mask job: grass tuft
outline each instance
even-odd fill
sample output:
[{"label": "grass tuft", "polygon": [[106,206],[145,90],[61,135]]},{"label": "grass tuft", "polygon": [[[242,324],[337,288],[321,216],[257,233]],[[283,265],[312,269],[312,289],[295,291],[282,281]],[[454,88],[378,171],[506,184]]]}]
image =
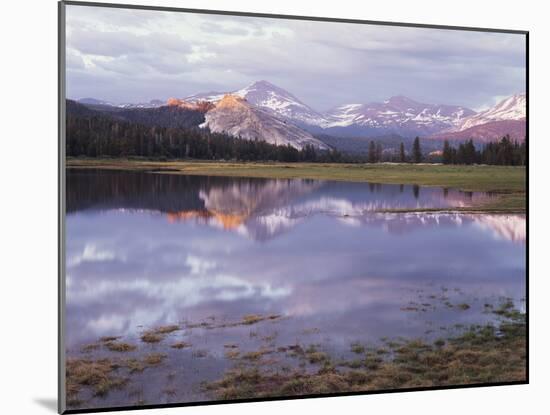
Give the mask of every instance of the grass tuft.
[{"label": "grass tuft", "polygon": [[163,361],[167,356],[166,354],[158,353],[152,353],[144,357],[144,363],[150,366],[155,366],[161,364]]},{"label": "grass tuft", "polygon": [[68,398],[74,401],[78,401],[78,395],[82,388],[90,388],[95,396],[105,396],[111,391],[122,387],[126,385],[127,379],[115,376],[113,373],[118,366],[108,359],[93,360],[83,359],[68,359],[66,367],[66,389]]},{"label": "grass tuft", "polygon": [[142,334],[140,338],[143,342],[148,343],[158,343],[162,341],[164,337],[163,336],[152,331],[147,331]]},{"label": "grass tuft", "polygon": [[108,350],[115,352],[128,352],[136,350],[137,348],[136,346],[128,343],[111,341],[105,344]]},{"label": "grass tuft", "polygon": [[131,374],[136,373],[140,373],[144,371],[145,367],[143,363],[137,359],[129,359],[125,361],[125,366],[129,371]]},{"label": "grass tuft", "polygon": [[[364,359],[338,361],[336,368],[331,362],[331,356],[314,345],[304,348],[298,344],[285,347],[288,355],[300,358],[299,368],[294,370],[285,366],[268,368],[261,359],[262,351],[246,353],[249,363],[245,366],[240,363],[225,373],[220,380],[205,385],[205,390],[214,397],[220,399],[233,399],[254,398],[393,389],[434,386],[461,385],[497,382],[526,381],[526,345],[525,314],[505,303],[497,309],[497,314],[504,319],[498,327],[477,325],[466,327],[463,333],[430,342],[419,339],[392,341],[386,338],[384,348],[365,348],[361,352],[366,354]],[[359,352],[358,343],[351,343],[350,348]]]},{"label": "grass tuft", "polygon": [[180,327],[177,325],[167,325],[165,326],[161,326],[154,329],[154,332],[157,334],[167,334],[180,330]]},{"label": "grass tuft", "polygon": [[99,339],[99,341],[103,343],[116,341],[116,340],[120,339],[121,336],[104,336]]},{"label": "grass tuft", "polygon": [[188,348],[192,346],[192,344],[191,343],[183,342],[177,342],[173,344],[169,347],[176,349],[179,349]]}]

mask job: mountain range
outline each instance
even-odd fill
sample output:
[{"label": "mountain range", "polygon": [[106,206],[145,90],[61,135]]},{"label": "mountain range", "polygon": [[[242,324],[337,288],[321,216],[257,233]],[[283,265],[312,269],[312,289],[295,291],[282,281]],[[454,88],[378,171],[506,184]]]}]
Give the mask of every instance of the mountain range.
[{"label": "mountain range", "polygon": [[462,141],[470,138],[479,143],[496,140],[509,133],[512,139],[523,140],[526,135],[526,94],[518,94],[505,98],[494,106],[481,112],[457,105],[421,103],[404,96],[395,96],[381,102],[344,104],[325,112],[317,111],[289,92],[263,79],[241,89],[232,91],[199,93],[181,98],[170,98],[167,102],[152,100],[148,103],[127,104],[115,104],[91,98],[82,99],[77,101],[91,108],[116,111],[138,109],[156,109],[168,106],[200,112],[206,120],[200,126],[209,128],[214,132],[222,132],[251,140],[262,139],[273,144],[289,144],[301,150],[307,143],[322,150],[328,146],[316,137],[322,136],[363,138],[374,138],[383,140],[384,136],[409,138],[417,136],[434,141],[445,140]]},{"label": "mountain range", "polygon": [[119,103],[117,104],[106,101],[93,98],[83,98],[78,100],[79,103],[87,105],[98,106],[108,106],[125,109],[138,108],[155,108],[166,105],[165,101],[157,99],[150,100],[149,102],[135,103]]},{"label": "mountain range", "polygon": [[318,112],[287,91],[263,80],[254,83],[242,89],[228,92],[212,92],[188,96],[183,99],[190,102],[203,101],[216,102],[228,93],[245,99],[252,104],[279,116],[290,120],[298,125],[315,133],[321,132],[328,134],[351,136],[375,136],[389,134],[397,134],[405,136],[418,135],[427,135],[437,131],[457,125],[463,118],[476,114],[472,110],[458,106],[423,104],[403,96],[392,97],[382,103],[356,104],[348,104],[339,106],[324,113]]},{"label": "mountain range", "polygon": [[352,126],[361,128],[367,133],[391,133],[406,136],[429,136],[439,131],[459,125],[464,119],[475,114],[473,110],[461,106],[428,104],[417,102],[404,96],[394,96],[381,103],[351,104],[340,106],[327,113],[327,121],[320,126],[326,129],[340,129]]},{"label": "mountain range", "polygon": [[[497,139],[508,133],[515,139],[523,140],[525,136],[525,129],[526,109],[526,94],[518,94],[507,98],[488,109],[478,113],[466,107],[454,105],[421,103],[404,96],[395,96],[381,102],[345,104],[322,113],[315,110],[287,91],[262,79],[242,89],[226,92],[211,92],[192,95],[183,99],[189,102],[206,101],[215,103],[228,93],[246,99],[249,103],[288,120],[311,132],[339,136],[356,136],[376,137],[395,134],[405,137],[445,138],[448,134],[455,133],[451,137],[457,139],[472,138],[485,141]],[[469,128],[502,121],[507,122],[499,125],[492,124],[489,128],[478,128],[473,130]],[[475,134],[468,136],[472,132],[485,132],[486,134]]]},{"label": "mountain range", "polygon": [[435,134],[435,137],[454,140],[460,140],[472,138],[477,141],[487,141],[499,138],[507,134],[516,139],[523,140],[526,136],[526,96],[523,94],[517,94],[507,98],[499,102],[494,106],[484,111],[472,115],[466,118],[455,126]]}]

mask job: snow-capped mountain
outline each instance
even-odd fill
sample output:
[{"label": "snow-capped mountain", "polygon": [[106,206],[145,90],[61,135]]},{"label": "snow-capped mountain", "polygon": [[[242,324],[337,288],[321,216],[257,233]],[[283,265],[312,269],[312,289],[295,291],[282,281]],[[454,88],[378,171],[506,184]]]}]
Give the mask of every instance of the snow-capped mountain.
[{"label": "snow-capped mountain", "polygon": [[[343,135],[368,135],[399,134],[408,136],[432,134],[437,131],[458,125],[464,117],[476,114],[470,109],[458,106],[423,104],[403,96],[397,96],[381,103],[359,104],[346,104],[324,113],[319,112],[304,103],[291,93],[269,82],[263,80],[252,83],[246,87],[228,93],[244,98],[250,103],[287,119],[298,125],[316,133],[335,133]],[[199,101],[218,102],[226,93],[214,92],[190,95],[183,100],[190,102]]]},{"label": "snow-capped mountain", "polygon": [[374,130],[381,134],[396,133],[402,135],[423,135],[430,134],[443,129],[458,125],[465,117],[475,114],[473,110],[460,106],[424,104],[403,96],[395,96],[381,103],[359,104],[349,104],[337,107],[325,114],[326,122],[321,125],[325,130],[337,127],[364,127],[369,130]]},{"label": "snow-capped mountain", "polygon": [[462,142],[471,139],[479,143],[483,143],[500,140],[503,137],[507,135],[513,140],[522,141],[526,138],[526,119],[522,120],[507,120],[487,122],[487,123],[474,126],[461,131],[441,132],[427,138],[442,140],[444,139],[457,142]]},{"label": "snow-capped mountain", "polygon": [[216,102],[220,100],[227,94],[238,96],[245,99],[251,104],[262,108],[277,115],[294,121],[300,123],[312,125],[319,125],[325,122],[325,117],[321,114],[317,112],[287,91],[264,80],[253,83],[241,89],[225,93],[213,92],[197,94],[184,98],[184,100],[192,102],[197,101],[205,101]]},{"label": "snow-capped mountain", "polygon": [[289,92],[266,81],[258,81],[236,92],[235,94],[244,98],[252,104],[263,108],[267,110],[294,121],[314,125],[318,125],[324,121],[324,116],[302,102]]},{"label": "snow-capped mountain", "polygon": [[285,120],[262,108],[251,104],[245,99],[235,95],[228,94],[216,103],[214,108],[205,113],[205,121],[200,127],[207,127],[214,132],[220,132],[250,140],[264,140],[269,143],[280,145],[290,145],[301,150],[305,145],[310,144],[319,149],[329,149],[326,145],[315,138],[308,132]]},{"label": "snow-capped mountain", "polygon": [[82,98],[75,101],[77,102],[86,105],[99,105],[110,106],[114,106],[116,105],[112,103],[107,101],[97,99],[89,97],[85,97],[87,98]]},{"label": "snow-capped mountain", "polygon": [[470,138],[479,141],[488,141],[497,140],[505,135],[509,135],[513,139],[520,140],[524,140],[526,136],[526,94],[516,94],[499,102],[494,106],[484,111],[472,115],[464,119],[457,126],[434,133],[433,138],[446,139],[459,141]]},{"label": "snow-capped mountain", "polygon": [[501,101],[494,106],[486,110],[473,115],[463,120],[456,129],[451,130],[453,131],[462,131],[475,126],[495,121],[518,120],[525,120],[526,116],[526,94],[516,94]]},{"label": "snow-capped mountain", "polygon": [[[153,100],[148,103],[128,104],[116,104],[91,98],[84,98],[78,102],[92,106],[106,106],[129,109],[138,108],[155,108],[165,105],[196,110],[208,114],[226,95],[242,98],[247,106],[262,110],[262,116],[271,115],[278,121],[278,125],[287,129],[295,127],[294,136],[308,135],[307,141],[313,139],[311,133],[339,137],[378,137],[397,135],[406,138],[412,138],[416,136],[440,139],[462,140],[471,138],[480,141],[494,140],[508,134],[515,139],[524,139],[526,131],[526,94],[518,94],[505,99],[493,107],[478,113],[466,107],[453,105],[421,103],[404,96],[394,96],[383,102],[345,104],[323,113],[316,110],[306,104],[289,92],[263,79],[241,89],[225,92],[211,92],[194,94],[182,99],[172,98],[165,102],[158,100]],[[227,127],[228,117],[224,116],[224,122],[218,120],[220,115],[215,114],[210,117],[212,128]],[[231,126],[233,130],[249,131],[255,139],[258,129],[251,132],[253,121],[242,119],[247,125],[239,129],[237,125]],[[282,139],[279,135],[269,137],[277,143]],[[249,114],[256,114],[249,107]],[[272,127],[277,123],[273,121],[269,123]],[[291,138],[290,142],[297,141]]]},{"label": "snow-capped mountain", "polygon": [[97,99],[93,98],[84,98],[76,100],[77,102],[85,105],[98,106],[104,106],[108,107],[129,109],[138,108],[157,108],[166,105],[165,101],[154,99],[148,102],[136,103],[114,103],[107,101]]},{"label": "snow-capped mountain", "polygon": [[152,100],[148,102],[136,103],[121,103],[116,105],[117,107],[122,108],[157,108],[166,105],[165,101],[156,99]]}]

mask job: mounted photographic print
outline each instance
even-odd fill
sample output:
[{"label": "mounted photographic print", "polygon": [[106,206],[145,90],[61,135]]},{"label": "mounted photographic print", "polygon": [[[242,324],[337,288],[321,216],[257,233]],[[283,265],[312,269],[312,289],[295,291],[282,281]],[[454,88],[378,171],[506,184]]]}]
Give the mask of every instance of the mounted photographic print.
[{"label": "mounted photographic print", "polygon": [[527,294],[528,32],[519,31],[105,4],[60,2],[60,280],[59,411],[66,413],[448,388],[527,383]]}]

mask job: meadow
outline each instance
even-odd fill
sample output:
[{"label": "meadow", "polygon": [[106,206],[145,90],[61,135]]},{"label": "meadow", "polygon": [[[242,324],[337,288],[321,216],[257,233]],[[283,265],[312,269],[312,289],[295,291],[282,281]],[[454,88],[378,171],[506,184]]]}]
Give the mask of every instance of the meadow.
[{"label": "meadow", "polygon": [[305,178],[310,179],[391,184],[412,184],[420,186],[434,186],[470,192],[479,191],[499,196],[486,203],[466,208],[458,207],[454,210],[473,212],[516,213],[526,213],[526,168],[521,166],[416,164],[402,163],[347,164],[339,163],[309,163],[190,161],[153,161],[122,159],[95,159],[67,158],[67,168],[92,168],[151,172],[155,173],[214,176],[290,179]]}]

